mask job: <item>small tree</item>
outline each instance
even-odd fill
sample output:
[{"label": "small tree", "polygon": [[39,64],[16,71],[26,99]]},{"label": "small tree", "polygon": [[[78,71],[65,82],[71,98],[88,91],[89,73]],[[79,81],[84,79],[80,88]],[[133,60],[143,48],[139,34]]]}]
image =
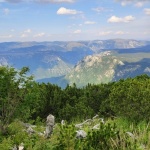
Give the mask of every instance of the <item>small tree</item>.
[{"label": "small tree", "polygon": [[20,70],[18,71],[11,67],[7,67],[1,66],[0,69],[0,132],[4,133],[2,134],[6,133],[8,125],[12,122],[14,118],[16,118],[19,114],[16,113],[19,108],[20,104],[24,101],[24,98],[27,92],[28,87],[29,88],[28,84],[29,85],[33,79],[33,77],[31,76],[26,76],[26,74],[29,70],[29,68],[28,67],[24,67]]}]

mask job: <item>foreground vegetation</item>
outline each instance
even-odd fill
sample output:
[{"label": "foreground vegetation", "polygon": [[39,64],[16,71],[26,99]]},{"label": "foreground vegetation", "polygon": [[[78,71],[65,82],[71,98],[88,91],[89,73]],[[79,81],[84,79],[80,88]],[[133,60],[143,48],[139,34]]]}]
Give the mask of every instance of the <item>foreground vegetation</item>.
[{"label": "foreground vegetation", "polygon": [[[0,67],[0,144],[0,149],[6,150],[11,149],[14,145],[18,145],[23,142],[26,150],[49,150],[53,149],[62,150],[68,150],[79,149],[84,150],[115,149],[122,150],[131,150],[150,149],[150,128],[149,124],[150,116],[150,77],[146,75],[143,75],[132,78],[123,79],[119,81],[106,84],[94,85],[89,84],[82,88],[77,88],[75,84],[72,86],[68,86],[64,89],[62,89],[56,85],[35,82],[32,76],[27,76],[29,68],[25,67],[18,71],[10,67]],[[100,123],[98,119],[93,122],[100,124],[100,129],[96,130],[91,129],[94,124],[90,124],[81,128],[87,132],[87,137],[83,139],[77,139],[75,135],[77,130],[74,124],[93,117],[96,114],[105,119],[105,124]],[[54,131],[50,139],[45,139],[44,136],[38,134],[38,132],[44,132],[45,122],[46,116],[51,113],[56,117],[56,123]],[[29,135],[25,130],[21,123],[22,122],[27,122],[36,125],[35,130],[37,131],[35,134]],[[66,125],[62,126],[59,124],[62,119],[67,121]]]},{"label": "foreground vegetation", "polygon": [[[31,134],[28,134],[20,121],[16,120],[8,126],[8,131],[7,136],[1,136],[0,149],[5,150],[9,150],[16,145],[20,145],[22,142],[26,150],[142,150],[146,150],[150,149],[150,128],[149,124],[145,122],[141,122],[136,125],[128,121],[121,118],[116,118],[115,120],[107,119],[104,124],[100,122],[97,118],[90,124],[85,124],[82,128],[88,135],[84,138],[76,138],[76,131],[78,130],[73,123],[69,124],[61,125],[60,123],[56,123],[53,133],[50,138],[46,138],[42,135],[37,133],[43,133],[45,129],[44,128],[44,124],[38,123],[34,126],[35,133]],[[92,128],[95,124],[99,124],[99,129]]]}]

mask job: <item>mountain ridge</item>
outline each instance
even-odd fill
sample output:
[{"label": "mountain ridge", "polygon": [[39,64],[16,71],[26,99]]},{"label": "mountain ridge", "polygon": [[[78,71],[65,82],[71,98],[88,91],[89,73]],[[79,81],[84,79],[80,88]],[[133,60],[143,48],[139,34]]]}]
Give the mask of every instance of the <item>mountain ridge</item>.
[{"label": "mountain ridge", "polygon": [[[27,65],[30,69],[31,74],[34,74],[36,80],[41,82],[51,81],[55,84],[60,84],[60,87],[63,82],[66,84],[71,84],[75,82],[80,86],[82,86],[89,82],[96,84],[103,82],[109,82],[115,80],[117,80],[121,77],[125,78],[129,72],[124,70],[126,68],[136,68],[137,63],[138,64],[143,66],[149,70],[150,46],[150,41],[131,40],[119,39],[108,40],[104,40],[82,41],[71,41],[37,42],[6,42],[0,43],[0,65],[7,65],[12,66],[18,69]],[[139,72],[141,75],[141,72],[150,74],[148,72],[144,71],[144,67],[142,71],[141,69]],[[117,76],[119,72],[119,68],[123,75],[121,76]],[[133,74],[137,74],[134,69],[132,69]],[[123,65],[119,67],[119,61]],[[94,77],[92,80],[92,72]],[[68,76],[73,76],[72,79]]]}]

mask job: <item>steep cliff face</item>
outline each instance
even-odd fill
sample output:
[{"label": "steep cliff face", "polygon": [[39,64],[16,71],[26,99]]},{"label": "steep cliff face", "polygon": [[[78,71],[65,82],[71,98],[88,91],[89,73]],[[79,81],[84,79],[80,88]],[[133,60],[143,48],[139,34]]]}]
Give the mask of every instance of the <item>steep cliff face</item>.
[{"label": "steep cliff face", "polygon": [[70,73],[66,75],[65,80],[66,78],[69,82],[69,84],[77,83],[78,86],[82,86],[87,84],[88,83],[98,84],[99,83],[105,83],[110,82],[113,78],[115,73],[115,69],[117,65],[123,65],[125,64],[121,61],[109,51],[105,52],[103,52],[99,54],[91,55],[86,57],[78,63]]}]

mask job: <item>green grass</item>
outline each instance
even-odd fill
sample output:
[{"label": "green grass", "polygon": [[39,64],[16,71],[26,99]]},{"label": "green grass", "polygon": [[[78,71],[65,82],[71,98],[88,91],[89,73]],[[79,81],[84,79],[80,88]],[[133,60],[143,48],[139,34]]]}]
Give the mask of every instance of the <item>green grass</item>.
[{"label": "green grass", "polygon": [[[68,124],[67,124],[63,126],[62,127],[60,123],[56,123],[53,133],[49,139],[47,139],[43,136],[38,135],[37,133],[32,135],[28,135],[25,130],[25,128],[20,125],[20,122],[16,121],[11,124],[10,124],[7,136],[1,136],[0,149],[7,150],[8,150],[15,145],[19,145],[23,142],[26,150],[82,150],[93,150],[91,149],[96,150],[102,149],[103,150],[107,149],[114,150],[142,150],[146,149],[146,150],[150,149],[150,124],[146,122],[142,121],[140,123],[136,124],[132,122],[130,122],[124,118],[116,118],[113,120],[109,118],[109,119],[105,120],[105,124],[100,123],[100,119],[95,119],[91,122],[83,125],[82,130],[86,131],[87,135],[88,136],[84,139],[77,139],[76,136],[76,130],[80,130],[76,128],[74,123]],[[38,125],[38,126],[33,129],[38,132],[40,132],[39,131],[43,133],[45,129],[43,126]],[[95,124],[100,124],[100,128],[99,130],[93,129],[92,128]],[[130,132],[133,136],[128,135]]]}]

